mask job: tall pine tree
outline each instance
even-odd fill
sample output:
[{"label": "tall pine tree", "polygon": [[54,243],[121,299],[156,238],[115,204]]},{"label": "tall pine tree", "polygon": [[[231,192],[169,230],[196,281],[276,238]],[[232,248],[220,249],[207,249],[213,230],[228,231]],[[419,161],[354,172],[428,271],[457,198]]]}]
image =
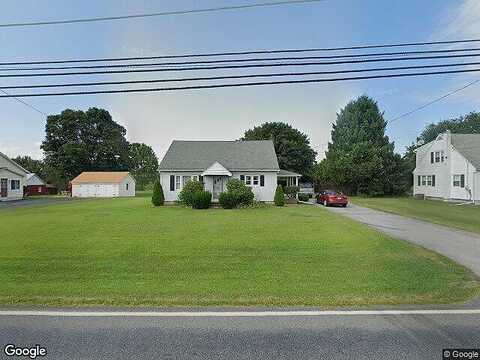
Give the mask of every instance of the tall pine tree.
[{"label": "tall pine tree", "polygon": [[337,120],[331,133],[332,139],[324,160],[315,167],[315,178],[322,184],[327,184],[352,194],[362,194],[372,196],[399,194],[406,190],[406,184],[403,174],[403,163],[400,155],[394,153],[394,145],[385,134],[386,122],[375,101],[367,96],[362,96],[349,103],[337,115]]}]

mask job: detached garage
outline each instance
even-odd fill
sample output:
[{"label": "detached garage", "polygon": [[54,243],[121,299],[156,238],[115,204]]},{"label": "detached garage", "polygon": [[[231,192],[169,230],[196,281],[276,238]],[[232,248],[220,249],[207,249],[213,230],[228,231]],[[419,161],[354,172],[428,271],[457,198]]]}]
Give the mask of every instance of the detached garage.
[{"label": "detached garage", "polygon": [[135,181],[129,172],[84,172],[71,181],[72,197],[122,197],[135,196]]}]

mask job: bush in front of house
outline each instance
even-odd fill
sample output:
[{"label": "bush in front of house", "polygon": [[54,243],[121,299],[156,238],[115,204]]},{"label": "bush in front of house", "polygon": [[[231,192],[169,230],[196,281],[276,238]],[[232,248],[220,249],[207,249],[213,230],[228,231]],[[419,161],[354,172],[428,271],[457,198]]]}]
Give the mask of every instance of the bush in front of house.
[{"label": "bush in front of house", "polygon": [[212,194],[208,191],[204,190],[201,190],[194,193],[192,199],[192,208],[197,209],[208,209],[211,205]]},{"label": "bush in front of house", "polygon": [[300,190],[298,186],[286,186],[284,190],[285,195],[289,198],[287,199],[294,199],[299,191]]},{"label": "bush in front of house", "polygon": [[160,206],[164,205],[164,200],[165,202],[163,190],[159,180],[157,180],[154,184],[153,189],[152,200],[151,200],[153,205],[156,206]]},{"label": "bush in front of house", "polygon": [[278,185],[276,190],[274,198],[274,202],[276,206],[284,206],[285,204],[285,198],[282,186],[280,185]]},{"label": "bush in front of house", "polygon": [[230,192],[222,192],[219,196],[219,203],[222,208],[227,209],[232,209],[236,207],[237,206],[236,201],[236,197]]},{"label": "bush in front of house", "polygon": [[220,194],[219,202],[222,208],[229,209],[236,208],[240,206],[248,206],[252,204],[254,200],[254,195],[251,189],[244,184],[244,182],[238,179],[232,179],[228,181],[227,186],[227,191]]},{"label": "bush in front of house", "polygon": [[195,193],[199,192],[204,190],[204,187],[202,183],[198,181],[194,180],[190,180],[185,183],[178,197],[180,202],[181,203],[186,206],[193,206],[193,198]]},{"label": "bush in front of house", "polygon": [[310,197],[309,194],[301,193],[299,193],[298,196],[298,200],[301,201],[308,202]]}]

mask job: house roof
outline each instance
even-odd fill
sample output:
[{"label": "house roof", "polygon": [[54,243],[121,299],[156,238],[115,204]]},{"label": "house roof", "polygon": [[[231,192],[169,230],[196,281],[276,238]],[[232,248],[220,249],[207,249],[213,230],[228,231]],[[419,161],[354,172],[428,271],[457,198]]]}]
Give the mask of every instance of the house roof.
[{"label": "house roof", "polygon": [[454,147],[478,170],[480,170],[480,134],[451,134],[451,142]]},{"label": "house roof", "polygon": [[46,184],[37,174],[33,173],[30,173],[26,175],[26,179],[27,185],[46,185]]},{"label": "house roof", "polygon": [[22,171],[26,174],[27,174],[30,172],[15,162],[7,156],[4,154],[0,152],[0,157],[2,157],[17,168]]},{"label": "house roof", "polygon": [[286,170],[280,169],[277,176],[280,177],[299,177],[303,175],[296,173]]},{"label": "house roof", "polygon": [[72,184],[77,184],[98,183],[121,183],[129,174],[129,172],[83,172],[71,181]]},{"label": "house roof", "polygon": [[273,143],[271,140],[250,141],[182,141],[174,140],[168,150],[161,162],[159,168],[161,170],[204,170],[210,167],[213,163],[217,162],[221,164],[230,171],[253,170],[271,170],[275,171],[279,170],[278,162]]}]

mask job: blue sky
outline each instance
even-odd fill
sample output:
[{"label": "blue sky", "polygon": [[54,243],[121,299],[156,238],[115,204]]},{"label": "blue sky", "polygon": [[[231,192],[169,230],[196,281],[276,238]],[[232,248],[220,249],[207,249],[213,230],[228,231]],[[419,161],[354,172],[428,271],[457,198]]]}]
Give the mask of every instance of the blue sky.
[{"label": "blue sky", "polygon": [[[19,61],[35,59],[114,57],[263,49],[344,46],[366,44],[455,39],[480,37],[480,6],[477,0],[386,1],[370,0],[328,0],[324,2],[233,11],[109,22],[23,28],[0,29],[1,61]],[[409,78],[314,84],[271,86],[267,87],[141,94],[91,95],[80,97],[30,98],[25,99],[45,113],[60,113],[64,108],[85,109],[95,106],[109,109],[115,120],[127,128],[128,140],[148,143],[161,158],[173,139],[212,140],[237,139],[247,129],[267,121],[284,121],[308,134],[320,158],[330,137],[331,126],[340,108],[353,98],[366,93],[376,99],[388,120],[474,80],[474,75],[450,75],[439,77]],[[251,0],[239,1],[218,0],[186,1],[92,1],[70,2],[51,0],[3,2],[0,23],[68,18],[118,15],[259,2]],[[0,151],[12,156],[23,154],[41,157],[39,145],[44,136],[45,117],[12,99],[0,99]],[[414,140],[425,124],[478,110],[478,85],[390,125],[387,132],[399,151]],[[120,79],[118,75],[88,77],[92,80]],[[160,75],[125,75],[121,78],[137,79]],[[15,82],[47,82],[53,80],[38,78]],[[0,85],[14,82],[1,79]]]}]

